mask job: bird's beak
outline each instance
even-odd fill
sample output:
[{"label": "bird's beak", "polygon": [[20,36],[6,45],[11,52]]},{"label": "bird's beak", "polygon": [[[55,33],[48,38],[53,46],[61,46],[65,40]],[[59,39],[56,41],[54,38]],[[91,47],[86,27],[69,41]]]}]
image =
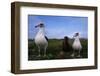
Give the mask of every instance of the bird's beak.
[{"label": "bird's beak", "polygon": [[39,25],[36,25],[35,28],[39,27]]},{"label": "bird's beak", "polygon": [[73,38],[77,36],[75,35],[74,35]]}]

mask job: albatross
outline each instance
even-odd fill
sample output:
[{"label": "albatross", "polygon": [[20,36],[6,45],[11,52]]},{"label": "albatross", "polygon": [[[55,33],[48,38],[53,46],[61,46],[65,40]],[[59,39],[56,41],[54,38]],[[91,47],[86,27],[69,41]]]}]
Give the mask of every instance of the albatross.
[{"label": "albatross", "polygon": [[75,39],[72,46],[73,48],[73,52],[72,57],[76,56],[75,55],[75,51],[78,51],[78,56],[76,57],[81,57],[80,52],[82,50],[82,46],[80,41],[79,38],[79,33],[75,33],[74,37]]},{"label": "albatross", "polygon": [[43,23],[39,23],[39,24],[35,26],[35,28],[39,28],[37,33],[35,37],[35,43],[38,48],[38,52],[40,53],[38,55],[40,58],[41,54],[41,53],[39,52],[44,51],[44,56],[46,56],[46,50],[48,46],[48,39],[45,35],[45,27]]}]

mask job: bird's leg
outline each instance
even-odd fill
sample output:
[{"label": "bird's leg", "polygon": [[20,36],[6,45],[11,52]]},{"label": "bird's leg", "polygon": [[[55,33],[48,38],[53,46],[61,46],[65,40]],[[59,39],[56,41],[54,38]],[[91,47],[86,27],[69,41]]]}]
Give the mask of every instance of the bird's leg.
[{"label": "bird's leg", "polygon": [[44,49],[44,57],[46,57],[46,46]]},{"label": "bird's leg", "polygon": [[80,49],[77,57],[81,57],[80,53]]},{"label": "bird's leg", "polygon": [[39,52],[38,57],[42,56],[40,54],[40,47],[37,48],[39,48],[38,51]]},{"label": "bird's leg", "polygon": [[76,56],[75,55],[75,50],[73,50],[73,52],[71,56],[72,57]]}]

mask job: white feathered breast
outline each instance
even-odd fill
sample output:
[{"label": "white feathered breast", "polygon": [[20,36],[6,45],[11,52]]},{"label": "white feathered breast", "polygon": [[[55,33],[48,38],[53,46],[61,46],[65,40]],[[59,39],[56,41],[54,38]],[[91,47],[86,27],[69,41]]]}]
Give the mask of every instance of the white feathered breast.
[{"label": "white feathered breast", "polygon": [[49,45],[48,44],[47,40],[46,40],[44,35],[42,34],[37,34],[35,38],[35,42],[37,46],[38,45],[42,47]]},{"label": "white feathered breast", "polygon": [[79,38],[77,36],[77,39],[76,37],[72,46],[74,50],[81,50],[82,48]]}]

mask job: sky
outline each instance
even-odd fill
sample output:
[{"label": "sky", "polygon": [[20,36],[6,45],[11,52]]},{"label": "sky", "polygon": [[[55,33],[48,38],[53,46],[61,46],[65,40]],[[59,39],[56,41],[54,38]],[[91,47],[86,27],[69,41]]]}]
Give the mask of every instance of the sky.
[{"label": "sky", "polygon": [[65,36],[69,36],[67,37],[72,38],[74,34],[74,33],[78,32],[79,33],[81,38],[87,38],[88,36],[88,17],[84,17],[70,16],[52,16],[48,15],[50,16],[42,15],[28,15],[28,38],[30,39],[34,39],[34,38],[36,35],[38,31],[39,30],[34,27],[40,22],[43,22],[45,26],[45,32],[46,36],[50,39],[63,39],[64,37]]}]

